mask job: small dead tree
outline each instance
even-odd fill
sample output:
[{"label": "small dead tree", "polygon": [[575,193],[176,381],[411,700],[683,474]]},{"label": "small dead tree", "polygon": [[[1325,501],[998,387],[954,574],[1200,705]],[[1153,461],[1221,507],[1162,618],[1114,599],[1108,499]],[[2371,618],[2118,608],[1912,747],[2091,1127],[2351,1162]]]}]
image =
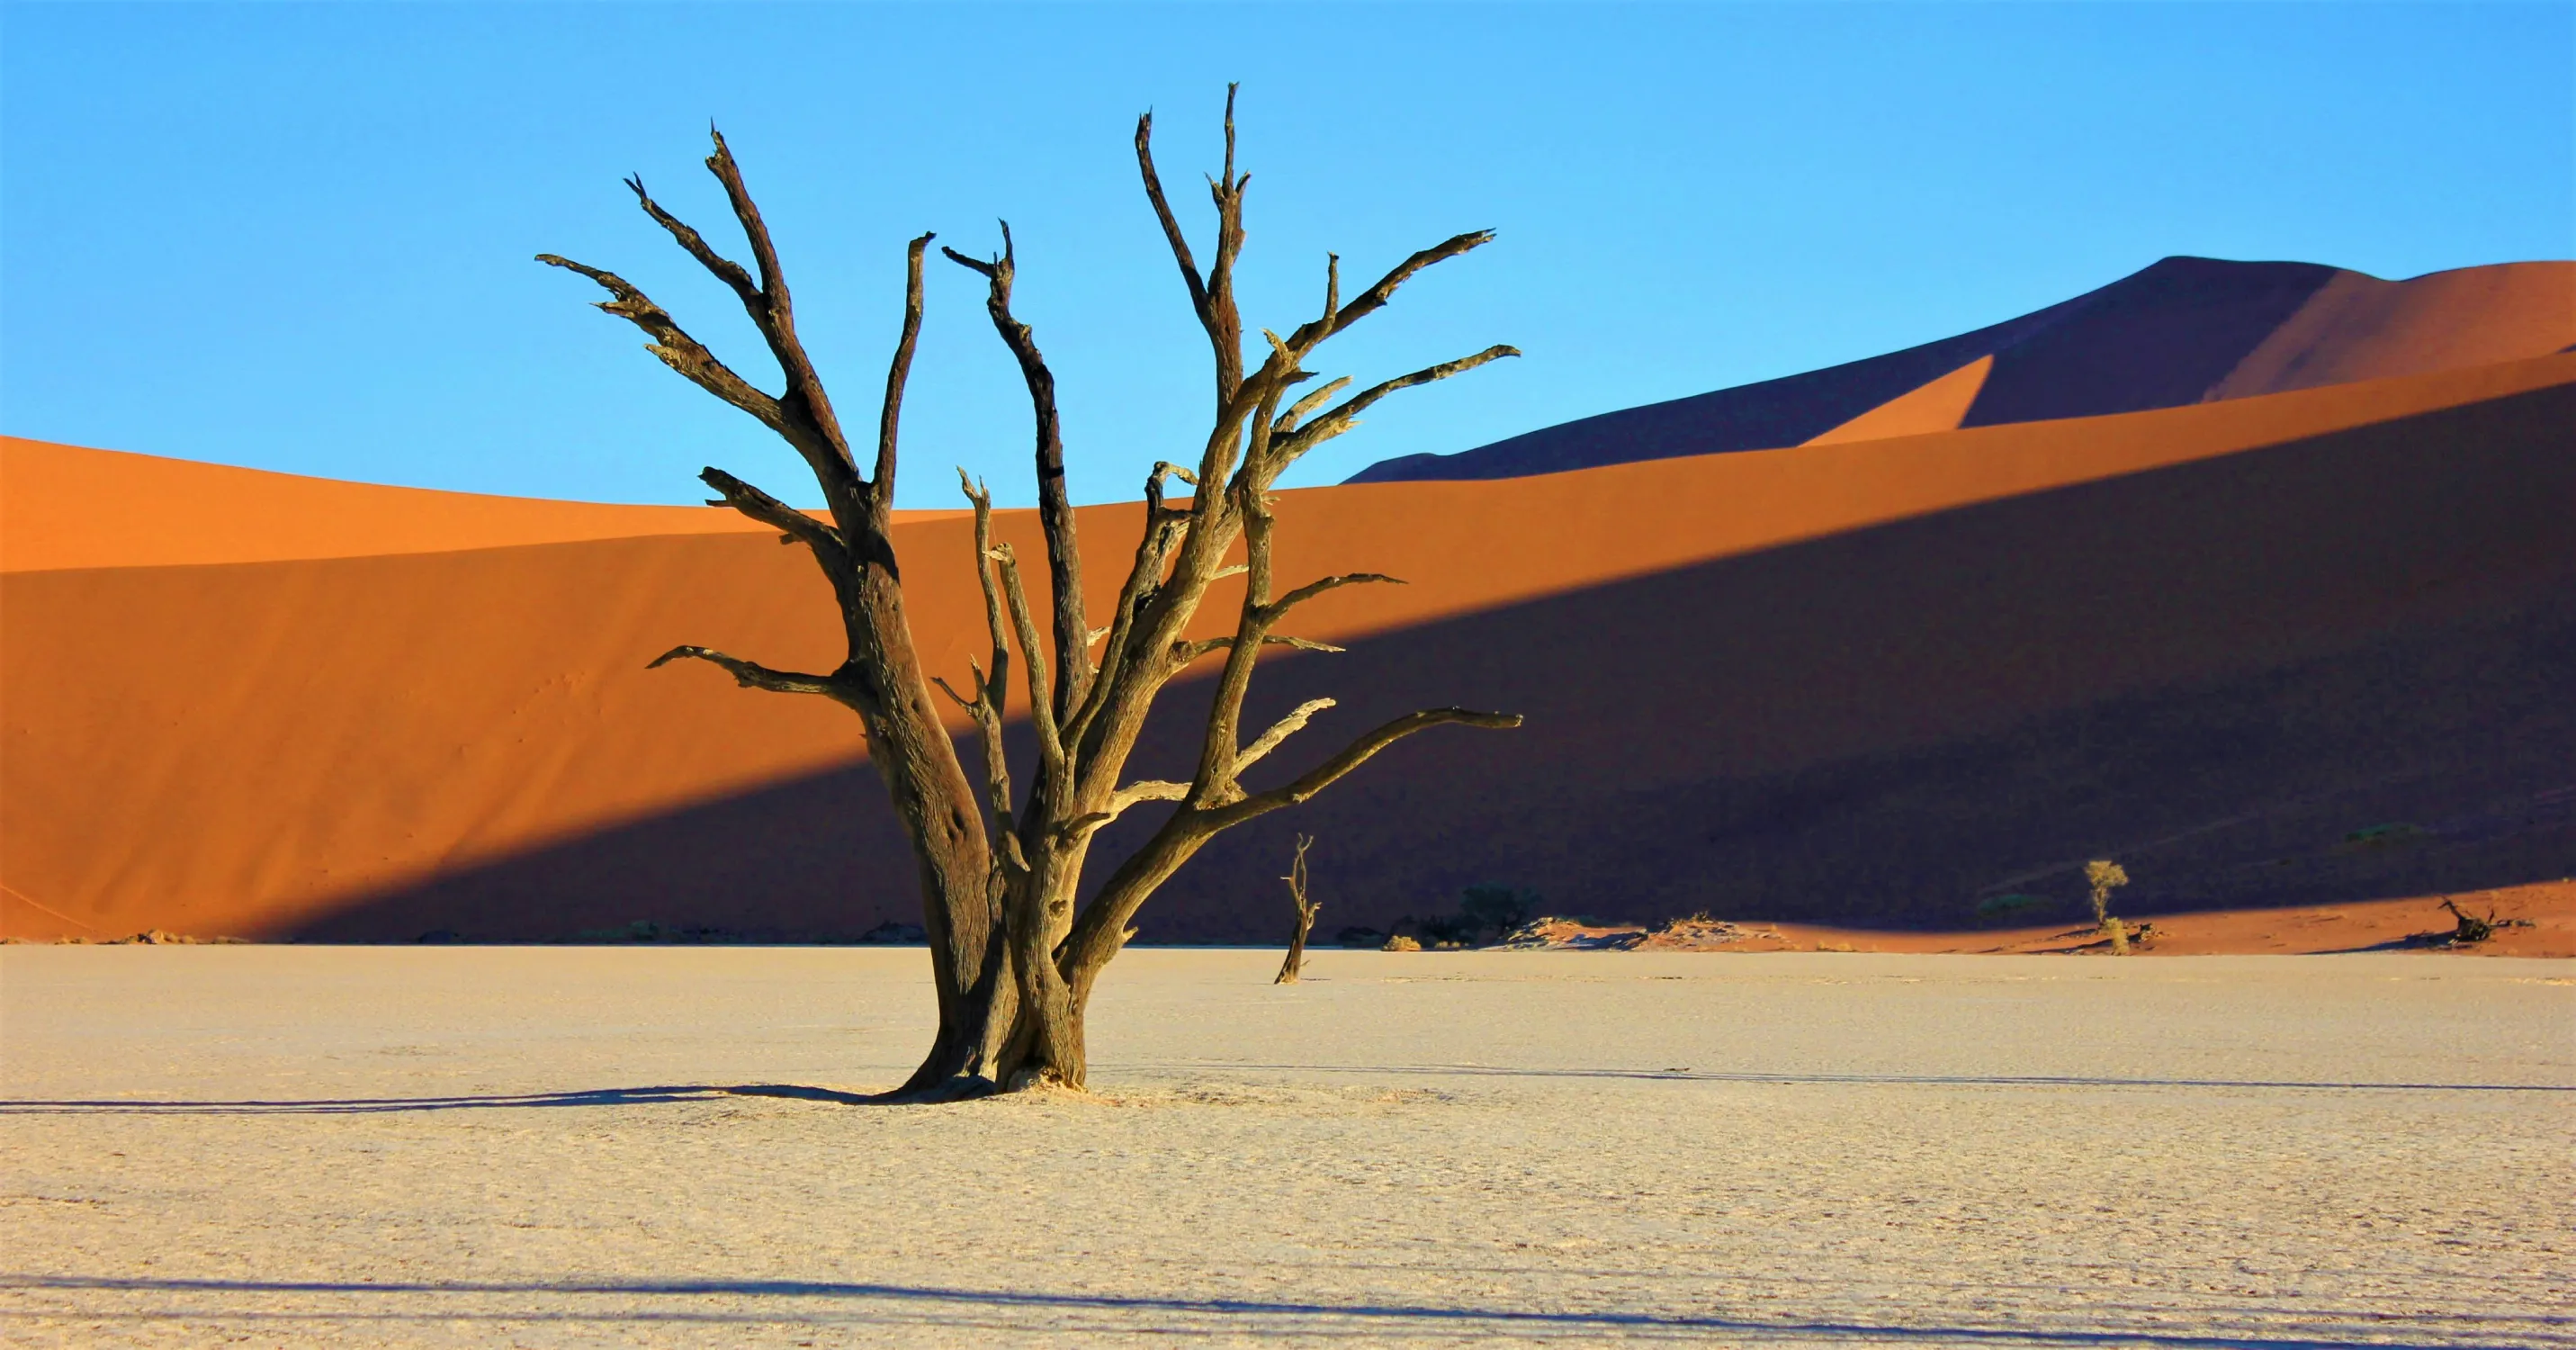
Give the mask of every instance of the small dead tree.
[{"label": "small dead tree", "polygon": [[[1099,974],[1128,940],[1137,908],[1220,832],[1312,797],[1394,742],[1436,725],[1514,728],[1519,716],[1449,707],[1412,712],[1371,730],[1287,783],[1254,793],[1241,777],[1334,701],[1313,699],[1246,740],[1241,713],[1263,649],[1339,650],[1280,631],[1295,607],[1341,587],[1397,580],[1364,571],[1322,577],[1282,590],[1273,573],[1271,489],[1282,472],[1385,397],[1519,353],[1502,345],[1401,375],[1341,398],[1348,376],[1296,396],[1320,347],[1385,305],[1414,274],[1488,243],[1490,231],[1464,233],[1410,255],[1353,298],[1342,298],[1337,257],[1328,258],[1320,311],[1284,337],[1261,329],[1265,353],[1248,371],[1234,287],[1247,175],[1236,173],[1232,86],[1228,88],[1223,172],[1209,182],[1217,219],[1212,255],[1203,270],[1166,199],[1151,153],[1152,115],[1140,117],[1133,140],[1142,183],[1214,355],[1214,415],[1193,467],[1158,461],[1144,481],[1140,538],[1106,624],[1094,628],[1085,610],[1080,549],[1066,483],[1054,380],[1030,328],[1011,312],[1016,258],[1006,223],[998,257],[946,256],[983,277],[990,321],[1019,364],[1033,409],[1038,513],[1048,555],[1044,634],[1013,549],[993,541],[990,493],[967,481],[990,650],[964,693],[938,680],[979,728],[983,775],[981,804],[939,715],[910,631],[891,530],[901,404],[923,311],[924,234],[908,246],[905,318],[881,402],[872,472],[863,472],[797,332],[787,284],[769,232],[721,135],[706,165],[722,185],[753,254],[753,270],[726,258],[629,179],[642,210],[739,299],[781,370],[785,389],[774,396],[732,370],[623,277],[547,253],[538,260],[588,277],[611,294],[599,308],[644,330],[651,353],[701,388],[762,422],[799,452],[823,493],[829,519],[819,520],[712,466],[701,473],[716,499],[806,547],[834,589],[848,657],[828,674],[781,671],[700,646],[677,646],[651,664],[687,658],[716,664],[747,688],[827,697],[854,709],[915,855],[941,1020],[931,1049],[897,1096],[935,1098],[991,1083],[1085,1085],[1084,1013]],[[1188,781],[1121,781],[1156,696],[1175,676],[1205,662],[1218,666],[1196,766]],[[1174,804],[1159,828],[1076,909],[1089,848],[1099,828],[1147,802]],[[1015,649],[1038,751],[1032,779],[1017,793],[1001,742]],[[1230,636],[1185,636],[1213,584],[1240,573],[1245,588]],[[1187,505],[1165,504],[1170,479],[1194,489]]]},{"label": "small dead tree", "polygon": [[1307,855],[1314,839],[1300,832],[1296,839],[1291,873],[1281,878],[1288,883],[1295,912],[1295,921],[1286,955],[1274,984],[1299,983],[1306,944],[1320,905],[1309,897]]},{"label": "small dead tree", "polygon": [[2108,912],[2107,904],[2111,891],[2129,883],[2129,877],[2119,863],[2105,860],[2087,862],[2085,869],[2090,901],[2096,919],[2097,930],[2108,936],[2115,954],[2128,955],[2130,950],[2129,937],[2125,924]]},{"label": "small dead tree", "polygon": [[2446,935],[2436,935],[2437,939],[2450,945],[2472,945],[2490,940],[2499,927],[2514,926],[2512,921],[2498,921],[2492,907],[2483,919],[2460,909],[2450,897],[2444,897],[2440,906],[2449,911],[2456,921],[2454,931]]}]

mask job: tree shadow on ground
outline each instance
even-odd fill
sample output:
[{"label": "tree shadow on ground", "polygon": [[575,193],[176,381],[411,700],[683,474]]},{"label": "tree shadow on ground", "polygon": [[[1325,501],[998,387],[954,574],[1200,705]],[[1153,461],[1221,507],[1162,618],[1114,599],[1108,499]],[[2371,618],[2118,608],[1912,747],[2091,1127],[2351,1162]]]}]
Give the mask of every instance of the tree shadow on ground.
[{"label": "tree shadow on ground", "polygon": [[[2340,1327],[2314,1335],[2181,1334],[2144,1330],[2053,1330],[2030,1327],[1907,1326],[1850,1322],[1599,1311],[1539,1311],[1414,1304],[1335,1303],[1042,1292],[860,1282],[728,1279],[403,1282],[280,1281],[21,1275],[0,1275],[0,1288],[106,1292],[314,1295],[601,1295],[632,1298],[705,1297],[943,1303],[966,1307],[1358,1321],[1361,1338],[1401,1333],[1406,1322],[1433,1334],[1589,1334],[1701,1339],[1713,1334],[1830,1342],[2162,1347],[2166,1350],[2327,1350],[2355,1343]],[[776,1322],[777,1315],[754,1310],[702,1313],[618,1309],[593,1313],[536,1312],[503,1314],[439,1311],[356,1315],[331,1310],[272,1315],[298,1320],[583,1321]],[[2395,1350],[2434,1350],[2434,1346],[2373,1338],[2369,1343]],[[138,1316],[207,1321],[201,1309]],[[1283,1334],[1335,1335],[1330,1328],[1290,1324]],[[2561,1319],[2531,1318],[2521,1322],[2553,1323]]]},{"label": "tree shadow on ground", "polygon": [[151,1100],[108,1098],[85,1100],[0,1100],[0,1115],[82,1114],[251,1115],[278,1114],[362,1114],[456,1110],[639,1106],[710,1101],[742,1096],[782,1098],[848,1105],[888,1105],[888,1098],[819,1087],[784,1084],[673,1085],[522,1094],[461,1095],[411,1098],[248,1099],[244,1100]]},{"label": "tree shadow on ground", "polygon": [[[1604,1079],[1669,1082],[2036,1088],[2164,1088],[2323,1091],[2491,1092],[2576,1093],[2576,1085],[2412,1082],[2353,1082],[2045,1075],[1783,1072],[1629,1068],[1524,1068],[1472,1065],[1304,1065],[1229,1063],[1217,1064],[1107,1064],[1104,1069],[1220,1076],[1232,1072],[1467,1077]],[[238,1100],[122,1099],[0,1100],[0,1115],[219,1115],[364,1114],[461,1110],[644,1106],[716,1101],[734,1097],[759,1097],[841,1105],[902,1105],[894,1096],[795,1084],[673,1085],[525,1094],[462,1095],[409,1098],[246,1099]]]}]

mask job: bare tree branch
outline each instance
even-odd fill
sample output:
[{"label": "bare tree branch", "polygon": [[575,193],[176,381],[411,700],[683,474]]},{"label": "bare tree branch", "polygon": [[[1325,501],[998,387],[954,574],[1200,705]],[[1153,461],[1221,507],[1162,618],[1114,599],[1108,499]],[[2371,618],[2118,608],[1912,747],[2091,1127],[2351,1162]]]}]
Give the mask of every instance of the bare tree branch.
[{"label": "bare tree branch", "polygon": [[1411,255],[1362,294],[1330,314],[1300,327],[1288,342],[1301,355],[1385,305],[1406,281],[1426,268],[1471,251],[1494,239],[1494,231],[1482,230],[1461,234]]},{"label": "bare tree branch", "polygon": [[611,293],[612,301],[595,303],[594,307],[635,324],[654,340],[645,348],[672,369],[711,394],[750,414],[782,435],[787,431],[786,419],[776,400],[727,367],[647,296],[620,276],[552,254],[537,254],[536,261],[584,275]]},{"label": "bare tree branch", "polygon": [[846,543],[837,530],[724,471],[708,465],[700,474],[701,480],[721,495],[709,505],[726,505],[749,518],[781,530],[783,534],[812,548],[828,572],[847,558]]},{"label": "bare tree branch", "polygon": [[881,410],[878,445],[871,487],[879,508],[891,512],[897,468],[900,411],[924,313],[923,286],[923,261],[925,249],[936,234],[927,231],[908,243],[906,305],[898,346],[890,366]]},{"label": "bare tree branch", "polygon": [[1140,780],[1116,791],[1102,810],[1086,814],[1066,822],[1060,829],[1060,836],[1069,844],[1113,822],[1134,806],[1149,801],[1179,801],[1185,799],[1189,791],[1189,784],[1159,780]]},{"label": "bare tree branch", "polygon": [[1006,702],[1010,646],[1000,598],[997,592],[992,559],[991,520],[992,507],[990,491],[970,479],[962,465],[957,470],[962,492],[969,500],[974,512],[974,544],[978,579],[983,600],[991,653],[991,675],[978,677],[980,695],[992,698],[998,718]]},{"label": "bare tree branch", "polygon": [[790,292],[768,228],[721,133],[709,127],[714,150],[704,163],[724,188],[738,222],[750,244],[758,272],[758,304],[746,307],[785,376],[785,390],[779,401],[797,435],[790,438],[818,474],[828,496],[837,501],[844,492],[855,495],[866,489],[821,379],[798,338]]},{"label": "bare tree branch", "polygon": [[1166,461],[1157,461],[1144,486],[1144,527],[1127,577],[1120,592],[1099,665],[1085,700],[1065,726],[1064,735],[1070,746],[1082,747],[1130,658],[1129,648],[1138,614],[1161,583],[1165,564],[1189,528],[1191,514],[1166,510],[1163,506],[1165,477],[1176,476],[1193,483],[1195,475]]},{"label": "bare tree branch", "polygon": [[1019,641],[1031,705],[1031,720],[1037,732],[1042,768],[1050,780],[1059,779],[1066,769],[1065,751],[1054,714],[1043,647],[1030,610],[1013,548],[1006,543],[992,547],[987,556],[998,564],[1009,614]]},{"label": "bare tree branch", "polygon": [[1469,356],[1427,367],[1379,384],[1345,401],[1282,440],[1279,455],[1283,465],[1355,427],[1356,414],[1392,393],[1448,378],[1499,359],[1521,355],[1517,348],[1499,344]]},{"label": "bare tree branch", "polygon": [[1338,705],[1335,699],[1323,697],[1302,704],[1280,719],[1240,752],[1232,767],[1236,776],[1267,755],[1286,739],[1305,727],[1314,714]]},{"label": "bare tree branch", "polygon": [[1364,735],[1323,764],[1283,787],[1255,794],[1209,813],[1206,823],[1212,834],[1276,809],[1306,801],[1396,741],[1435,726],[1453,724],[1490,729],[1517,729],[1525,720],[1519,715],[1476,711],[1455,707],[1417,711],[1397,718]]},{"label": "bare tree branch", "polygon": [[[1169,657],[1175,671],[1219,651],[1231,651],[1237,644],[1233,635],[1172,644]],[[1265,634],[1261,639],[1261,645],[1286,647],[1297,650],[1325,653],[1343,653],[1347,648],[1306,638],[1285,635]]]},{"label": "bare tree branch", "polygon": [[975,557],[990,643],[990,675],[982,666],[969,662],[975,678],[976,698],[969,708],[976,722],[986,769],[986,809],[988,834],[997,849],[1014,832],[1016,811],[1002,733],[1008,690],[1009,646],[991,564],[991,497],[989,491],[970,480],[962,466],[958,470],[961,489],[973,505]]},{"label": "bare tree branch", "polygon": [[1140,116],[1135,141],[1140,171],[1149,198],[1190,291],[1193,307],[1210,339],[1215,362],[1216,395],[1221,417],[1242,383],[1241,322],[1232,295],[1231,272],[1243,240],[1240,221],[1242,179],[1234,174],[1235,142],[1233,115],[1236,86],[1229,84],[1225,119],[1226,153],[1222,179],[1210,180],[1219,219],[1216,249],[1204,279],[1164,193],[1151,153],[1152,113]]},{"label": "bare tree branch", "polygon": [[1283,616],[1296,606],[1319,595],[1350,585],[1367,584],[1407,585],[1402,579],[1378,573],[1351,573],[1328,576],[1292,590],[1266,607],[1269,615],[1273,619]]},{"label": "bare tree branch", "polygon": [[1146,192],[1165,234],[1188,289],[1194,310],[1204,326],[1212,327],[1208,292],[1185,236],[1169,205],[1157,173],[1151,152],[1152,114],[1149,110],[1139,118],[1135,135],[1135,148]]},{"label": "bare tree branch", "polygon": [[735,658],[724,653],[700,646],[684,645],[675,647],[648,663],[647,669],[657,668],[677,659],[687,658],[705,661],[721,667],[731,673],[741,687],[784,693],[816,694],[847,702],[849,690],[833,677],[777,670]]},{"label": "bare tree branch", "polygon": [[648,216],[670,233],[680,246],[712,274],[732,289],[757,324],[765,319],[766,302],[759,285],[743,267],[719,254],[698,231],[669,213],[649,195],[639,173],[624,180]]},{"label": "bare tree branch", "polygon": [[1351,377],[1342,376],[1302,397],[1273,423],[1273,437],[1283,437],[1294,431],[1301,420],[1337,392],[1351,383]]},{"label": "bare tree branch", "polygon": [[1055,668],[1055,716],[1060,723],[1069,722],[1083,700],[1091,673],[1076,516],[1069,499],[1055,380],[1034,339],[1033,329],[1014,315],[1010,307],[1015,275],[1015,250],[1007,220],[1000,223],[1005,247],[999,258],[987,263],[943,247],[946,257],[988,278],[987,310],[996,331],[1018,361],[1032,405],[1040,521],[1048,552]]}]

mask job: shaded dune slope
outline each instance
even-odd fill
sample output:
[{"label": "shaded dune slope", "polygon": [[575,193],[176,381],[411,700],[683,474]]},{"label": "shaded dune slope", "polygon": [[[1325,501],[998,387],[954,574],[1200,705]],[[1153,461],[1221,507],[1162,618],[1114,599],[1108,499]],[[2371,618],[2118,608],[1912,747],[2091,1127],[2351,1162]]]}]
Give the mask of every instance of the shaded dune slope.
[{"label": "shaded dune slope", "polygon": [[2535,262],[2460,269],[2397,282],[2318,265],[2170,257],[2096,291],[1975,332],[1817,371],[1585,418],[1451,455],[1413,455],[1378,462],[1350,478],[1352,483],[1517,477],[1628,462],[2014,422],[2104,415],[2441,371],[2562,352],[2576,342],[2576,263]]},{"label": "shaded dune slope", "polygon": [[[2503,884],[2565,873],[2572,849],[2562,788],[2576,749],[2559,693],[2575,682],[2575,357],[2069,423],[2022,424],[1784,452],[1629,465],[1540,482],[1396,485],[1287,494],[1282,575],[1382,568],[1417,584],[1336,593],[1303,626],[1354,651],[1266,664],[1256,714],[1323,692],[1345,701],[1278,757],[1283,773],[1402,707],[1455,702],[1529,712],[1524,731],[1420,737],[1321,799],[1221,842],[1145,915],[1149,941],[1270,938],[1285,833],[1314,831],[1327,929],[1431,912],[1473,880],[1534,886],[1570,908],[1619,917],[1710,907],[1746,916],[1951,924],[1995,888],[2062,889],[2066,862],[2108,852],[2136,858],[2138,909]],[[782,665],[826,665],[835,647],[822,582],[764,534],[655,537],[323,561],[23,572],[0,579],[2,921],[12,933],[173,931],[402,940],[430,930],[545,938],[637,920],[756,933],[844,934],[915,914],[909,869],[848,715],[819,702],[740,692],[713,669],[640,670],[664,645],[697,640]],[[932,668],[956,673],[982,641],[962,520],[901,526],[917,626]],[[1148,739],[1140,775],[1180,762],[1200,689],[1184,684]],[[1085,543],[1105,559],[1133,540],[1133,506],[1085,509]],[[2424,827],[2390,848],[2344,849],[2344,833],[2393,820]],[[1035,548],[1025,513],[1001,526]]]}]

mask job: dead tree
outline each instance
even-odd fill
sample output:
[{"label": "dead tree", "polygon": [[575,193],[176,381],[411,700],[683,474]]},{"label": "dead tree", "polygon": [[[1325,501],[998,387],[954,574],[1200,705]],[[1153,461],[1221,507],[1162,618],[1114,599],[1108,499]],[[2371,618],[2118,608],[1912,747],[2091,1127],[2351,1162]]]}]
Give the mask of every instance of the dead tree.
[{"label": "dead tree", "polygon": [[1281,878],[1288,883],[1295,912],[1295,921],[1287,953],[1274,984],[1299,982],[1306,944],[1320,905],[1309,897],[1306,855],[1314,840],[1301,832],[1296,839],[1291,873]]},{"label": "dead tree", "polygon": [[2474,916],[2460,909],[2448,896],[2441,901],[2441,907],[2449,911],[2455,919],[2455,931],[2446,935],[2436,935],[2437,940],[2453,945],[2472,945],[2490,940],[2498,927],[2511,925],[2497,921],[2492,906],[2484,919]]},{"label": "dead tree", "polygon": [[[643,210],[741,301],[783,373],[785,390],[773,396],[731,370],[624,278],[550,254],[538,260],[588,276],[612,296],[598,307],[643,329],[655,356],[697,385],[762,422],[799,452],[822,490],[829,520],[818,520],[712,466],[701,473],[716,499],[807,547],[834,589],[848,656],[828,674],[781,671],[699,646],[674,647],[652,665],[686,657],[717,664],[747,688],[827,697],[854,709],[915,855],[941,1018],[931,1050],[897,1096],[938,1096],[990,1083],[1085,1085],[1084,1010],[1101,971],[1132,936],[1131,920],[1154,891],[1220,832],[1313,796],[1401,738],[1440,724],[1509,729],[1519,716],[1446,707],[1409,713],[1365,733],[1291,781],[1254,793],[1240,779],[1333,701],[1310,700],[1246,741],[1241,717],[1257,658],[1266,647],[1338,650],[1280,631],[1296,606],[1341,587],[1397,580],[1365,571],[1328,576],[1281,590],[1273,574],[1271,489],[1281,472],[1389,395],[1519,353],[1504,345],[1401,375],[1334,401],[1348,377],[1292,398],[1321,345],[1379,309],[1415,274],[1488,243],[1490,231],[1464,233],[1413,254],[1347,301],[1332,257],[1319,312],[1284,338],[1264,329],[1262,358],[1248,370],[1232,278],[1245,239],[1230,86],[1223,173],[1209,182],[1218,223],[1209,264],[1202,270],[1165,196],[1150,152],[1151,114],[1139,118],[1134,143],[1144,188],[1215,355],[1215,412],[1193,467],[1159,461],[1145,478],[1140,539],[1106,625],[1085,614],[1075,517],[1067,494],[1054,380],[1030,330],[1010,310],[1016,260],[1006,224],[998,257],[947,256],[985,279],[989,317],[1021,368],[1034,415],[1038,514],[1047,547],[1045,633],[1013,550],[992,540],[990,494],[967,482],[991,650],[965,693],[938,681],[974,720],[982,746],[982,803],[940,719],[910,633],[891,530],[901,402],[921,318],[925,234],[909,244],[905,319],[881,404],[873,471],[863,473],[796,331],[790,296],[770,235],[720,134],[708,159],[751,246],[756,273],[726,258],[629,180]],[[1197,764],[1189,781],[1121,781],[1157,694],[1185,669],[1217,666]],[[1089,847],[1099,829],[1143,803],[1173,804],[1158,829],[1076,910]],[[1037,763],[1018,793],[1002,747],[1013,650],[1018,652]],[[1240,573],[1245,591],[1230,636],[1191,640],[1185,635],[1214,583]],[[1186,505],[1166,504],[1168,480],[1193,488]]]}]

